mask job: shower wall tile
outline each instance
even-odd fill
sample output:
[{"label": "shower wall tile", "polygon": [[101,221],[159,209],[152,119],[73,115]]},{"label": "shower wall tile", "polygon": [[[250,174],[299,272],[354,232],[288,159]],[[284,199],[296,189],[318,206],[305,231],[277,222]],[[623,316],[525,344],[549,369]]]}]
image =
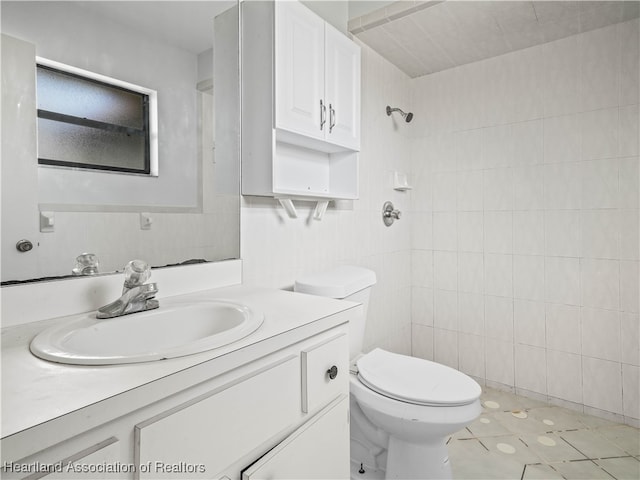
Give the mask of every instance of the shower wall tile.
[{"label": "shower wall tile", "polygon": [[516,344],[515,349],[515,384],[516,388],[524,389],[530,391],[543,394],[547,394],[547,368],[546,349],[528,345]]},{"label": "shower wall tile", "polygon": [[625,157],[636,156],[640,154],[640,115],[638,104],[624,107],[620,107],[619,114],[619,122],[620,126],[619,137],[619,145],[618,156]]},{"label": "shower wall tile", "polygon": [[545,291],[545,261],[543,256],[517,255],[513,255],[513,266],[514,298],[540,301],[544,301]]},{"label": "shower wall tile", "polygon": [[454,291],[440,290],[436,289],[434,293],[434,327],[449,330],[458,330],[458,293]]},{"label": "shower wall tile", "polygon": [[413,189],[410,210],[420,218],[432,219],[432,227],[413,234],[413,270],[422,260],[421,249],[436,248],[433,267],[434,306],[414,302],[414,310],[435,310],[436,333],[433,338],[435,356],[480,379],[540,395],[600,414],[622,416],[631,424],[640,423],[637,389],[640,360],[640,117],[640,20],[636,19],[410,81],[416,119],[411,125]]},{"label": "shower wall tile", "polygon": [[433,245],[435,250],[454,251],[458,251],[457,241],[458,237],[457,232],[457,216],[455,212],[434,212],[433,217]]},{"label": "shower wall tile", "polygon": [[550,256],[575,257],[580,257],[580,211],[574,210],[551,210],[545,212],[545,255]]},{"label": "shower wall tile", "polygon": [[631,365],[622,365],[622,377],[623,383],[622,387],[623,395],[623,413],[625,417],[634,418],[640,417],[640,367]]},{"label": "shower wall tile", "polygon": [[425,212],[419,211],[417,212],[412,212],[413,221],[411,224],[411,248],[415,250],[431,250],[433,247],[433,218],[431,212]]},{"label": "shower wall tile", "polygon": [[482,212],[459,212],[457,216],[458,248],[459,252],[483,252],[484,246],[484,216]]},{"label": "shower wall tile", "polygon": [[580,355],[582,354],[581,327],[581,314],[580,307],[565,305],[546,303],[546,347],[558,351]]},{"label": "shower wall tile", "polygon": [[[511,133],[514,146],[513,156],[511,164],[515,167],[520,166],[529,166],[541,164],[544,158],[543,129],[543,122],[541,118],[512,124],[512,128]],[[537,116],[529,118],[536,118]]]},{"label": "shower wall tile", "polygon": [[640,304],[640,263],[636,261],[620,261],[620,310],[623,312],[637,313],[640,309],[639,302]]},{"label": "shower wall tile", "polygon": [[459,333],[458,337],[459,355],[459,369],[472,376],[478,378],[485,378],[485,355],[484,336],[465,333]]},{"label": "shower wall tile", "polygon": [[606,259],[616,259],[620,258],[620,213],[616,210],[583,210],[581,213],[581,235],[582,247],[581,252],[584,257]]},{"label": "shower wall tile", "polygon": [[513,168],[514,201],[513,206],[514,210],[535,210],[544,208],[544,167],[541,165],[534,165],[530,166],[521,166]]},{"label": "shower wall tile", "polygon": [[620,59],[618,52],[618,34],[616,26],[589,31],[579,36],[580,46],[581,109],[585,111],[617,106],[619,99]]},{"label": "shower wall tile", "polygon": [[434,286],[438,289],[455,291],[458,289],[457,274],[457,265],[458,261],[456,252],[434,251],[433,257],[434,261]]},{"label": "shower wall tile", "polygon": [[484,250],[488,253],[492,253],[511,254],[513,250],[513,217],[511,211],[487,211],[484,215]]},{"label": "shower wall tile", "polygon": [[551,350],[547,350],[547,386],[549,396],[579,404],[583,404],[583,399],[582,364],[580,355]]},{"label": "shower wall tile", "polygon": [[497,297],[487,295],[485,298],[485,329],[484,333],[486,337],[508,341],[512,341],[514,329],[513,308],[513,298]]},{"label": "shower wall tile", "polygon": [[627,260],[638,260],[640,257],[640,250],[639,227],[640,218],[637,210],[620,210],[620,258]]},{"label": "shower wall tile", "polygon": [[471,170],[458,172],[456,182],[454,189],[457,189],[457,211],[483,211],[483,173],[479,170]]},{"label": "shower wall tile", "polygon": [[620,306],[620,288],[619,290],[620,269],[619,260],[583,259],[581,262],[581,273],[582,305],[598,308],[618,310]]},{"label": "shower wall tile", "polygon": [[640,104],[640,23],[637,18],[636,20],[622,23],[618,25],[618,45],[620,57],[620,89],[619,104],[622,105]]},{"label": "shower wall tile", "polygon": [[513,297],[513,259],[511,255],[490,254],[486,253],[484,259],[484,277],[485,293],[488,295],[508,297]]},{"label": "shower wall tile", "polygon": [[514,346],[512,342],[504,341],[487,337],[485,337],[485,359],[486,380],[499,383],[505,385],[514,385]]},{"label": "shower wall tile", "polygon": [[465,130],[454,132],[453,137],[456,159],[457,169],[464,172],[472,170],[480,170],[483,168],[482,155],[483,129],[476,128],[471,130]]},{"label": "shower wall tile", "polygon": [[616,362],[593,358],[586,356],[582,356],[582,366],[583,398],[585,406],[597,408],[609,412],[623,414],[622,395],[622,378],[621,365]]},{"label": "shower wall tile", "polygon": [[588,308],[582,308],[582,354],[591,357],[620,362],[621,341],[619,316],[617,311]]},{"label": "shower wall tile", "polygon": [[[621,331],[621,359],[623,363],[638,366],[640,366],[640,318],[636,312],[636,314],[620,313]],[[463,320],[461,317],[461,323]]]},{"label": "shower wall tile", "polygon": [[585,161],[581,165],[582,185],[581,183],[582,197],[582,208],[589,209],[594,209],[615,208],[619,206],[619,166],[620,162],[616,159],[608,159],[604,160]]},{"label": "shower wall tile", "polygon": [[411,292],[411,313],[412,323],[420,325],[433,326],[434,322],[434,294],[433,289],[420,287],[412,287]]},{"label": "shower wall tile", "polygon": [[573,162],[569,163],[545,165],[544,170],[544,205],[546,210],[565,209],[581,209],[582,191],[581,178],[580,174],[582,167],[581,163]]},{"label": "shower wall tile", "polygon": [[[545,306],[543,302],[515,299],[514,302],[514,331],[516,344],[521,344],[542,347],[546,347]],[[462,323],[462,312],[459,319]]]},{"label": "shower wall tile", "polygon": [[580,116],[576,114],[553,117],[545,117],[543,121],[543,136],[544,154],[543,159],[544,163],[555,163],[574,162],[581,159],[581,133]]},{"label": "shower wall tile", "polygon": [[593,160],[610,158],[614,158],[618,156],[619,134],[619,110],[617,106],[612,108],[583,112],[580,119],[582,129],[581,133],[582,141],[581,153],[582,151],[582,160]]},{"label": "shower wall tile", "polygon": [[476,293],[484,293],[484,257],[482,253],[477,253],[460,251],[458,254],[458,289],[461,292]]},{"label": "shower wall tile", "polygon": [[527,255],[544,255],[545,244],[544,231],[544,211],[513,211],[513,250],[514,254]]},{"label": "shower wall tile", "polygon": [[636,157],[624,158],[619,159],[619,207],[627,209],[638,209],[640,204],[639,187],[639,170],[640,158]]},{"label": "shower wall tile", "polygon": [[494,168],[496,169],[484,170],[483,183],[484,193],[483,198],[484,206],[484,210],[512,210],[513,206],[513,191],[512,168]]},{"label": "shower wall tile", "polygon": [[433,207],[434,211],[456,211],[456,174],[454,170],[453,172],[442,172],[434,174],[433,179]]},{"label": "shower wall tile", "polygon": [[580,87],[581,83],[580,72],[580,53],[578,37],[572,36],[564,39],[549,43],[540,47],[543,53],[543,105],[544,116],[549,117],[579,111],[580,107]]},{"label": "shower wall tile", "polygon": [[436,328],[434,328],[434,360],[439,363],[449,366],[456,369],[459,367],[458,358],[458,332]]},{"label": "shower wall tile", "polygon": [[413,323],[412,328],[412,355],[416,357],[428,360],[434,360],[434,329],[431,327]]},{"label": "shower wall tile", "polygon": [[569,305],[580,305],[580,261],[576,258],[546,257],[545,262],[545,301],[552,303],[557,303]]},{"label": "shower wall tile", "polygon": [[484,318],[485,314],[484,299],[483,294],[458,292],[458,318],[459,330],[462,332],[479,336],[482,336],[484,332]]}]

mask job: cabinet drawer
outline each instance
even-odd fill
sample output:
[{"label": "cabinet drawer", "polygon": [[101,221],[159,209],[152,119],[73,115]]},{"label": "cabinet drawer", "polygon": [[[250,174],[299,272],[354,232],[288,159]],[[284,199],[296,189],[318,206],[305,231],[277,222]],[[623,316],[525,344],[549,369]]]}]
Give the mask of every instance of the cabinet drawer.
[{"label": "cabinet drawer", "polygon": [[281,361],[213,392],[145,421],[135,426],[136,454],[136,463],[150,466],[149,472],[140,472],[139,478],[209,478],[253,449],[268,441],[276,434],[294,423],[299,417],[299,365],[297,356],[293,355]]},{"label": "cabinet drawer", "polygon": [[[302,412],[310,412],[325,405],[341,394],[348,394],[348,356],[349,348],[347,334],[341,334],[301,351],[302,385]],[[331,378],[329,371],[336,366],[337,372],[335,378]]]}]

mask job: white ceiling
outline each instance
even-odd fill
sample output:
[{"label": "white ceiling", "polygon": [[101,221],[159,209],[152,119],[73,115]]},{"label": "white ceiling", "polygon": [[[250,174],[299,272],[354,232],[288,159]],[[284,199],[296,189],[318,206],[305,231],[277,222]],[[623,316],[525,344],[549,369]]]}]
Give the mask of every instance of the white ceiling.
[{"label": "white ceiling", "polygon": [[492,57],[638,17],[640,13],[640,2],[632,0],[622,1],[483,1],[448,0],[444,1],[401,1],[349,21],[349,31],[411,77],[417,77],[483,59]]},{"label": "white ceiling", "polygon": [[74,2],[79,6],[92,11],[101,16],[136,29],[154,38],[179,47],[196,54],[212,48],[213,42],[213,18],[237,3],[235,0],[190,1],[186,0],[168,1],[97,1],[89,0]]}]

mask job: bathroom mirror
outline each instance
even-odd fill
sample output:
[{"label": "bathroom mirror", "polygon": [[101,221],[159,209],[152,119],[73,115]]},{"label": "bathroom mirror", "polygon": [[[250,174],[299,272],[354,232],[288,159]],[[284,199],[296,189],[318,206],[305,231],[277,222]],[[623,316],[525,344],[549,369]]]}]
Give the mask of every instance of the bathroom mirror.
[{"label": "bathroom mirror", "polygon": [[[239,188],[239,9],[237,0],[185,1],[1,1],[2,56],[2,283],[9,283],[71,275],[78,255],[89,252],[98,256],[100,274],[118,271],[132,258],[140,258],[155,266],[239,258],[240,199]],[[36,57],[59,63],[157,91],[158,176],[153,176],[38,164]]]}]

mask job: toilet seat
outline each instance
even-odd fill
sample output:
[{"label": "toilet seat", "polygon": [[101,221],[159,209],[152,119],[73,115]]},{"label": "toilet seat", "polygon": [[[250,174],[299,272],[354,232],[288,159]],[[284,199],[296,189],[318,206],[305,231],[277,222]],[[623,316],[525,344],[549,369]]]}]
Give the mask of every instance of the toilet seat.
[{"label": "toilet seat", "polygon": [[358,370],[358,379],[366,387],[380,394],[398,401],[424,406],[449,407],[467,405],[476,401],[481,393],[481,388],[473,379],[455,369],[431,361],[389,352],[377,347],[369,353],[359,358],[356,363]]}]

